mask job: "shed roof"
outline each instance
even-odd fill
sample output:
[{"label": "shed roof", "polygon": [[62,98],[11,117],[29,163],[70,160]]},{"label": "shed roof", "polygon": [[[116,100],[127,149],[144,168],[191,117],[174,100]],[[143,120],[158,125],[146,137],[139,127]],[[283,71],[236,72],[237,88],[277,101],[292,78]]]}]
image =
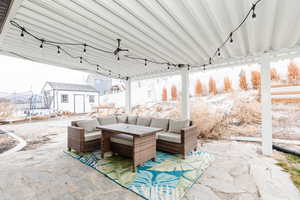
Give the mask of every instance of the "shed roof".
[{"label": "shed roof", "polygon": [[[228,1],[212,0],[129,0],[93,0],[89,1],[83,0],[67,0],[59,1],[37,0],[19,0],[22,2],[15,15],[11,18],[35,34],[53,41],[87,43],[99,48],[114,51],[117,46],[116,38],[122,38],[122,48],[129,48],[128,55],[143,57],[149,57],[157,61],[169,61],[175,63],[187,63],[195,65],[207,63],[209,57],[229,34],[241,21],[256,0],[232,0]],[[262,0],[256,8],[256,20],[249,19],[234,35],[234,42],[223,49],[220,57],[216,59],[211,67],[225,64],[256,56],[260,56],[266,52],[274,52],[278,53],[295,51],[299,53],[300,37],[300,29],[294,28],[300,26],[300,0],[294,0],[284,1],[280,0]],[[63,54],[58,57],[56,48],[46,45],[42,51],[39,47],[40,43],[28,36],[20,37],[20,30],[10,25],[0,48],[2,53],[13,52],[39,62],[85,71],[96,73],[96,67],[85,62],[80,64],[78,59],[72,59]],[[124,76],[135,77],[143,77],[147,75],[169,73],[179,69],[173,69],[167,70],[167,66],[150,63],[145,67],[143,61],[132,61],[123,56],[119,62],[114,55],[102,53],[88,47],[86,55],[84,55],[81,46],[76,47],[66,46],[67,49],[77,56],[84,56],[89,60]],[[109,75],[107,71],[103,74]]]},{"label": "shed roof", "polygon": [[98,92],[95,88],[90,85],[80,84],[61,83],[57,82],[46,82],[47,85],[48,83],[50,87],[55,90],[71,91],[75,91],[90,92]]}]

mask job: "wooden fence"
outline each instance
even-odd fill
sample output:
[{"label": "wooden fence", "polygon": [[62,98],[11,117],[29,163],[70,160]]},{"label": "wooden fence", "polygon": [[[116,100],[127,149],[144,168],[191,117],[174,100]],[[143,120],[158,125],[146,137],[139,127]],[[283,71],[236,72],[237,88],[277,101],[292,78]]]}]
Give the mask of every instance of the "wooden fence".
[{"label": "wooden fence", "polygon": [[276,85],[272,85],[271,88],[272,102],[276,102],[293,103],[299,103],[300,101],[300,84],[278,84]]}]

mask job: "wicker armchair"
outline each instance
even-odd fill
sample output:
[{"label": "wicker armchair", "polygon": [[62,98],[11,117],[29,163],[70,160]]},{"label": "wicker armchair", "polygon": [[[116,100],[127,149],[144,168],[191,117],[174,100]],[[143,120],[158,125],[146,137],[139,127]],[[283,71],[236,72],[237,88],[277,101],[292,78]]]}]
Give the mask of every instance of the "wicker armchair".
[{"label": "wicker armchair", "polygon": [[81,122],[79,121],[72,121],[70,126],[68,127],[67,146],[69,151],[74,150],[80,153],[89,152],[95,151],[100,149],[101,141],[101,133],[100,131],[96,131],[88,133],[85,130],[85,129],[78,126],[78,122]]},{"label": "wicker armchair", "polygon": [[185,158],[188,153],[197,150],[197,138],[198,136],[197,127],[190,122],[190,126],[186,128],[181,129],[179,137],[180,139],[179,141],[175,142],[168,141],[160,139],[160,135],[158,136],[157,143],[157,150],[163,151],[176,154],[180,154]]}]

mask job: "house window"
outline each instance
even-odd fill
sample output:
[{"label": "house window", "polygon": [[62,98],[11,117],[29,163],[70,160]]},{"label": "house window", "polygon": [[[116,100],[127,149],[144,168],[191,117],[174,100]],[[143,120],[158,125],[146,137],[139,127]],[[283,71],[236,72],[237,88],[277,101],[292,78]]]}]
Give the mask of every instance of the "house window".
[{"label": "house window", "polygon": [[94,103],[95,101],[95,96],[94,95],[90,95],[89,98],[89,103]]},{"label": "house window", "polygon": [[69,96],[65,94],[61,95],[61,102],[64,103],[68,103],[69,101],[69,97],[68,99]]}]

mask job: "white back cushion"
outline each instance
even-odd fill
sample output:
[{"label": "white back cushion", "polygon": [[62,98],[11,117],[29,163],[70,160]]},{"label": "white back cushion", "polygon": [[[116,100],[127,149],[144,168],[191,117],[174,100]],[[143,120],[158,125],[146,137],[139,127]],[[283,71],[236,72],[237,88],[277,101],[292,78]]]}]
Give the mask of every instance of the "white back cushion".
[{"label": "white back cushion", "polygon": [[185,128],[189,126],[189,120],[170,120],[169,128],[169,132],[178,133],[180,133],[181,129]]},{"label": "white back cushion", "polygon": [[120,123],[127,123],[127,116],[125,115],[121,115],[123,116],[117,116],[117,122]]},{"label": "white back cushion", "polygon": [[128,124],[136,124],[137,120],[137,116],[128,116]]},{"label": "white back cushion", "polygon": [[91,132],[95,131],[97,126],[99,126],[98,120],[96,119],[92,119],[90,120],[82,120],[77,122],[77,125],[82,128],[85,129],[86,132]]},{"label": "white back cushion", "polygon": [[100,124],[103,125],[116,124],[117,122],[117,121],[116,117],[112,116],[113,117],[100,118]]},{"label": "white back cushion", "polygon": [[150,126],[151,118],[142,117],[138,117],[137,120],[137,125],[144,126]]},{"label": "white back cushion", "polygon": [[152,118],[150,126],[151,127],[164,129],[162,130],[166,131],[168,130],[169,120],[170,119],[168,119]]}]

